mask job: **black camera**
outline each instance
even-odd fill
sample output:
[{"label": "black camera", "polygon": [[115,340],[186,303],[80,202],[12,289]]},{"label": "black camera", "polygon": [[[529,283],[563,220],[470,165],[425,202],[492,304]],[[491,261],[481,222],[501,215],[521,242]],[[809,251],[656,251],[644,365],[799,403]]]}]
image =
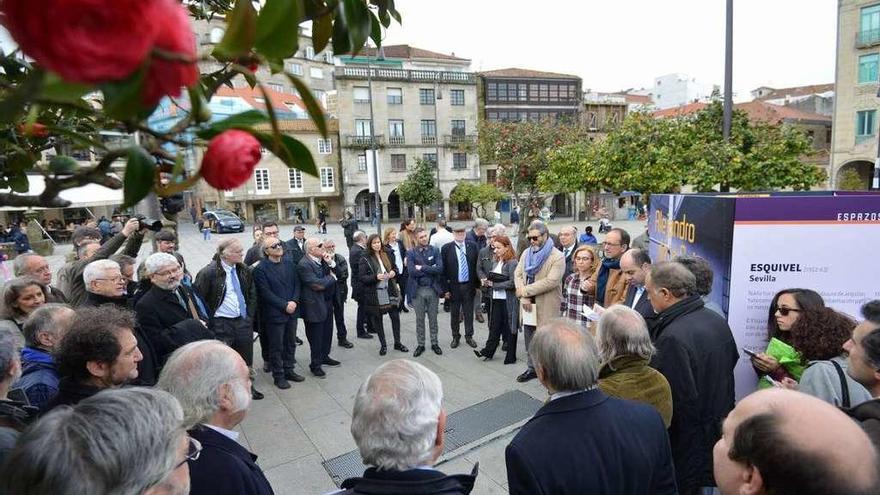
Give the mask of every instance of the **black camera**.
[{"label": "black camera", "polygon": [[154,232],[158,232],[163,229],[163,225],[160,220],[148,219],[143,215],[136,215],[134,218],[138,220],[138,230],[146,229]]}]

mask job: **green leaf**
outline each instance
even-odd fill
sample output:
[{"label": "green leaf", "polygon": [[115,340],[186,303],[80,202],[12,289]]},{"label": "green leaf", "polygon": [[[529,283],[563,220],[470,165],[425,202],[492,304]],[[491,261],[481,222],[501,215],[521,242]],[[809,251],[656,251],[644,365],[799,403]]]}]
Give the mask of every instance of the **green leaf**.
[{"label": "green leaf", "polygon": [[40,94],[41,98],[52,102],[65,103],[79,105],[83,102],[82,97],[94,89],[94,87],[89,85],[70,83],[62,79],[54,73],[48,73]]},{"label": "green leaf", "polygon": [[268,149],[286,164],[290,168],[298,169],[313,176],[318,177],[317,167],[311,154],[307,147],[299,141],[290,136],[282,134],[277,137],[281,138],[276,141],[275,137],[269,134],[251,130],[247,131],[257,138],[264,147]]},{"label": "green leaf", "polygon": [[0,124],[8,124],[14,122],[22,112],[26,104],[36,96],[40,90],[44,82],[45,73],[41,70],[35,69],[22,83],[17,86],[10,92],[6,93],[0,103]]},{"label": "green leaf", "polygon": [[279,60],[290,57],[297,51],[299,34],[295,26],[300,17],[300,3],[295,0],[266,0],[256,21],[256,50],[271,60]]},{"label": "green leaf", "polygon": [[49,162],[49,170],[56,174],[67,174],[72,173],[79,167],[79,163],[71,157],[62,155],[52,156]]},{"label": "green leaf", "polygon": [[348,34],[348,30],[345,19],[340,14],[342,9],[341,2],[337,8],[334,18],[335,20],[333,24],[332,40],[333,52],[336,54],[352,53],[352,48]]},{"label": "green leaf", "polygon": [[234,128],[248,130],[254,125],[269,122],[268,116],[259,110],[250,110],[237,114],[233,115],[223,120],[213,123],[208,127],[196,133],[200,138],[209,139],[226,130]]},{"label": "green leaf", "polygon": [[123,183],[124,201],[123,208],[132,206],[147,196],[152,189],[154,183],[155,169],[155,160],[142,148],[137,146],[129,148],[128,157]]},{"label": "green leaf", "polygon": [[325,49],[330,39],[333,29],[333,14],[329,13],[313,20],[312,23],[312,32],[313,46],[316,53],[320,53]]},{"label": "green leaf", "polygon": [[14,192],[20,193],[24,193],[28,192],[29,188],[29,182],[25,173],[18,173],[11,175],[7,176],[7,182],[10,189]]},{"label": "green leaf", "polygon": [[265,101],[265,105],[271,127],[273,132],[273,136],[276,141],[280,139],[281,132],[278,126],[277,119],[272,101],[264,85],[261,83],[259,86],[260,91]]},{"label": "green leaf", "polygon": [[220,60],[232,60],[249,53],[256,40],[257,26],[257,14],[251,0],[236,0],[235,6],[227,18],[227,28],[223,38],[211,54]]},{"label": "green leaf", "polygon": [[379,20],[370,13],[371,29],[370,37],[377,46],[381,46],[382,36],[382,28],[379,22]]},{"label": "green leaf", "polygon": [[326,138],[328,134],[323,110],[320,104],[314,97],[311,91],[306,84],[294,75],[285,73],[287,77],[295,87],[305,105],[310,117],[317,127],[323,137]]},{"label": "green leaf", "polygon": [[142,68],[126,80],[100,85],[104,96],[104,104],[103,109],[105,114],[116,120],[126,121],[133,118],[142,119],[150,115],[155,107],[148,108],[143,105],[142,92],[146,69]]},{"label": "green leaf", "polygon": [[372,30],[371,15],[368,6],[361,0],[342,0],[339,4],[347,28],[347,32],[352,54],[357,54],[364,45]]}]

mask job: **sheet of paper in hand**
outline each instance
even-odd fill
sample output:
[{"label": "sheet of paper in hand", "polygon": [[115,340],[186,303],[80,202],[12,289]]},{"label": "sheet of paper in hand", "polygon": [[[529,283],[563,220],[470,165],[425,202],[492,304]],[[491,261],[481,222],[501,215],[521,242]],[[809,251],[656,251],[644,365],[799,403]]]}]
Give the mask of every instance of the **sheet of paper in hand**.
[{"label": "sheet of paper in hand", "polygon": [[521,309],[520,313],[522,317],[522,324],[524,325],[537,326],[537,314],[536,307],[535,303],[531,303],[531,311],[527,311],[521,304]]},{"label": "sheet of paper in hand", "polygon": [[597,304],[592,308],[587,306],[583,306],[582,310],[582,314],[590,321],[598,321],[600,318],[602,313],[605,309]]}]

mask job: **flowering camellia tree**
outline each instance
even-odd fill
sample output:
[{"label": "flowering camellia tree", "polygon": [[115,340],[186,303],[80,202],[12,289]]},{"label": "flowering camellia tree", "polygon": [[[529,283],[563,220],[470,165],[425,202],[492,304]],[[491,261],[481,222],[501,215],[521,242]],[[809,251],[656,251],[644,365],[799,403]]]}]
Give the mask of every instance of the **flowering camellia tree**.
[{"label": "flowering camellia tree", "polygon": [[[198,1],[156,0],[0,0],[0,21],[20,47],[14,53],[0,53],[0,188],[12,191],[0,194],[0,205],[64,207],[70,203],[58,197],[61,191],[93,183],[124,190],[125,206],[135,204],[152,192],[163,198],[181,192],[201,178],[217,189],[232,189],[248,181],[265,147],[288,165],[316,176],[316,166],[307,148],[296,139],[280,133],[272,107],[267,105],[266,112],[248,111],[213,123],[207,103],[219,88],[240,76],[270,100],[256,70],[264,65],[274,73],[283,73],[283,60],[293,56],[299,48],[299,26],[310,25],[316,54],[331,44],[334,54],[358,53],[369,38],[381,46],[382,30],[401,20],[392,0],[213,0]],[[222,40],[207,53],[198,53],[190,20],[224,19],[227,25]],[[325,138],[327,132],[322,109],[305,83],[294,74],[285,74],[304,102],[309,115]],[[151,129],[146,120],[166,96],[179,108],[180,119],[168,130]],[[187,176],[183,166],[183,150],[193,145],[207,147],[198,174]],[[139,134],[138,144],[120,148],[109,148],[100,137],[102,130]],[[64,151],[72,147],[91,148],[102,157],[96,165],[83,167]],[[42,174],[47,185],[40,195],[28,194],[28,173]],[[110,173],[110,166],[119,159],[127,161],[123,182]],[[198,63],[211,61],[215,70],[200,75]],[[257,131],[256,126],[270,122],[271,132]],[[48,162],[42,162],[43,151],[56,151]],[[186,101],[177,100],[186,92]]]}]

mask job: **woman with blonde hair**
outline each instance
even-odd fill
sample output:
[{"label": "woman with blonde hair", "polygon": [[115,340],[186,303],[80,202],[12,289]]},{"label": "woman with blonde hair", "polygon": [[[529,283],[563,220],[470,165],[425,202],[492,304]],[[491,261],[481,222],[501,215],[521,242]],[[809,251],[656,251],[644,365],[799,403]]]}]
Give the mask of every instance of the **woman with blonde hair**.
[{"label": "woman with blonde hair", "polygon": [[561,307],[561,316],[577,322],[586,329],[591,323],[583,312],[584,307],[592,308],[595,303],[594,291],[588,292],[586,288],[588,282],[598,267],[598,257],[593,247],[588,245],[582,245],[577,247],[573,255],[574,265],[574,271],[564,280]]}]

